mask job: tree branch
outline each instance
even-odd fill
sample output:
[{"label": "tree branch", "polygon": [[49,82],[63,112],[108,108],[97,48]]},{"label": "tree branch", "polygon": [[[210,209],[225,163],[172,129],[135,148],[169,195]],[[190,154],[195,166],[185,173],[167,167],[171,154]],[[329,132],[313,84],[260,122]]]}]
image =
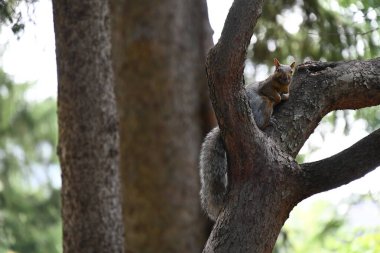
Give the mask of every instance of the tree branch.
[{"label": "tree branch", "polygon": [[222,32],[221,37],[215,47],[211,49],[206,62],[206,67],[208,76],[211,98],[221,130],[225,130],[227,124],[229,129],[233,129],[235,115],[242,114],[242,120],[249,118],[247,106],[243,109],[240,102],[244,93],[242,83],[244,64],[246,57],[246,51],[253,33],[253,29],[257,20],[261,13],[263,1],[245,0],[235,0],[229,12]]},{"label": "tree branch", "polygon": [[[206,63],[206,68],[210,92],[210,96],[223,138],[225,142],[227,151],[238,148],[242,151],[239,157],[243,157],[248,154],[242,154],[246,151],[252,151],[252,142],[247,142],[247,139],[255,140],[255,132],[259,132],[254,126],[252,116],[250,112],[244,88],[242,83],[243,77],[244,64],[246,57],[246,51],[253,33],[253,29],[261,13],[262,9],[263,0],[235,0],[233,3],[225,22],[221,37],[215,47],[210,50]],[[243,162],[238,156],[238,152],[227,152],[228,155],[236,155],[235,158],[229,157],[229,162]]]},{"label": "tree branch", "polygon": [[289,100],[276,108],[273,118],[277,124],[266,129],[265,132],[275,140],[276,140],[283,150],[295,157],[307,139],[317,126],[321,119],[330,111],[342,109],[357,109],[380,104],[380,58],[363,61],[335,62],[308,62],[298,66],[291,85]]},{"label": "tree branch", "polygon": [[315,162],[303,164],[301,166],[303,170],[303,178],[305,193],[304,191],[305,197],[307,197],[320,192],[325,191],[341,186],[361,177],[373,170],[380,165],[380,157],[379,153],[380,147],[380,129],[378,129],[349,148],[331,157]]}]

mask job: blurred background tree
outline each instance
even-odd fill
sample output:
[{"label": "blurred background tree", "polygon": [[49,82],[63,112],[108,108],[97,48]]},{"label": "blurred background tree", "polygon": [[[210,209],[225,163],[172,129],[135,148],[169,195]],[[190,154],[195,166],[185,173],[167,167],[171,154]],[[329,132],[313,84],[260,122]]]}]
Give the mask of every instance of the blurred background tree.
[{"label": "blurred background tree", "polygon": [[24,99],[25,93],[32,86],[28,84],[16,84],[0,69],[0,252],[44,252],[48,253],[61,252],[61,237],[60,204],[59,184],[55,178],[59,177],[59,172],[55,150],[57,139],[56,106],[55,100],[51,99],[40,102],[29,102]]}]

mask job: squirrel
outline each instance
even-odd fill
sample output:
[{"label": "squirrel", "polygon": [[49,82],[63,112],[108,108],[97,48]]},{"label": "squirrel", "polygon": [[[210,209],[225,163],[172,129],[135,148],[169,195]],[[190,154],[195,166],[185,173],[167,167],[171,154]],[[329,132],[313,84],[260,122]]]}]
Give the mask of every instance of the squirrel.
[{"label": "squirrel", "polygon": [[[206,136],[201,149],[199,166],[200,168],[201,186],[200,195],[202,207],[212,220],[216,220],[224,204],[227,193],[228,178],[227,177],[227,160],[223,140],[222,140],[219,127],[215,127]],[[295,62],[289,65],[283,65],[275,58],[274,60],[275,72],[265,80],[257,83],[250,84],[245,87],[250,107],[257,125],[261,130],[265,129],[270,123],[270,118],[273,112],[273,108],[283,100],[288,100],[289,96],[289,88],[291,81],[293,72],[295,68]]]}]

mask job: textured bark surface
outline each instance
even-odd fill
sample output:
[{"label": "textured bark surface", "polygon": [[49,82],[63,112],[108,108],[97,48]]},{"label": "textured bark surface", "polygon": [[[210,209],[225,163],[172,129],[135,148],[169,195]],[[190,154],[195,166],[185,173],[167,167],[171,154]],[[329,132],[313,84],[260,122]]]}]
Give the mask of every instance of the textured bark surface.
[{"label": "textured bark surface", "polygon": [[204,249],[204,253],[215,252],[272,252],[277,237],[292,208],[303,199],[316,193],[338,187],[362,176],[380,165],[380,158],[378,154],[380,139],[379,129],[351,147],[332,157],[313,163],[298,165],[294,159],[297,154],[324,115],[333,110],[344,109],[355,109],[380,104],[380,58],[366,61],[336,62],[332,63],[310,62],[299,65],[292,81],[289,100],[276,107],[273,117],[274,124],[263,132],[257,128],[248,105],[242,79],[247,47],[252,35],[253,28],[261,12],[263,1],[247,0],[235,0],[228,15],[220,40],[208,55],[206,66],[211,99],[215,110],[227,153],[229,190],[226,203],[220,214]]},{"label": "textured bark surface", "polygon": [[380,58],[363,61],[333,62],[309,62],[299,65],[294,76],[290,91],[291,97],[287,103],[284,103],[277,107],[274,116],[276,123],[276,127],[269,127],[265,132],[278,142],[282,149],[295,157],[307,139],[317,126],[321,119],[330,111],[342,109],[357,109],[376,105],[380,103]]},{"label": "textured bark surface", "polygon": [[63,227],[63,252],[105,252],[123,252],[123,235],[118,166],[119,153],[118,148],[118,137],[116,105],[114,95],[111,56],[110,29],[108,7],[105,1],[77,1],[73,0],[65,1],[53,1],[58,75],[58,97],[59,143],[58,152],[62,170],[62,205]]},{"label": "textured bark surface", "polygon": [[166,0],[161,2],[134,0],[116,0],[111,2],[113,25],[113,50],[115,69],[117,97],[120,115],[121,162],[124,202],[124,221],[126,229],[125,242],[127,251],[139,253],[150,252],[200,252],[206,239],[206,218],[201,214],[199,194],[198,156],[204,130],[202,118],[208,117],[204,112],[207,97],[201,94],[207,92],[204,66],[206,49],[210,46],[211,35],[207,17],[206,1]]}]

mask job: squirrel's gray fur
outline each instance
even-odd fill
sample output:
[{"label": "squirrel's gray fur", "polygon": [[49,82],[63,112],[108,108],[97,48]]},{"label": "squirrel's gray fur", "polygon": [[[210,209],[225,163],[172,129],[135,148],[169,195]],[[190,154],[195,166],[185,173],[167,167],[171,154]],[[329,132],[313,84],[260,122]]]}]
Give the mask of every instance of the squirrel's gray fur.
[{"label": "squirrel's gray fur", "polygon": [[[227,191],[228,180],[227,175],[227,161],[226,154],[219,127],[214,127],[207,135],[202,145],[200,157],[200,167],[201,189],[200,193],[201,201],[201,205],[211,219],[216,220],[223,205]],[[255,121],[259,128],[265,127],[266,121],[260,112],[265,108],[265,102],[256,90],[257,84],[251,84],[246,87],[250,108],[258,108],[252,111]]]},{"label": "squirrel's gray fur", "polygon": [[202,145],[200,160],[200,166],[201,188],[200,194],[201,200],[201,204],[203,208],[212,220],[216,220],[222,206],[223,206],[224,200],[227,190],[227,160],[224,145],[220,133],[219,127],[216,127],[208,133]]}]

